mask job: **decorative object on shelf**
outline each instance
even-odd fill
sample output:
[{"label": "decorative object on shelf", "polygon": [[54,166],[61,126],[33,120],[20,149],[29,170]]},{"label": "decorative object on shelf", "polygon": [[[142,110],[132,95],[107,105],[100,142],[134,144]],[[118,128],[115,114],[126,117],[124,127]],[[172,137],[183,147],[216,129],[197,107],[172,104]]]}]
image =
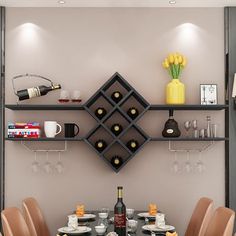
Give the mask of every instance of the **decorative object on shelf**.
[{"label": "decorative object on shelf", "polygon": [[173,53],[175,54],[169,54],[167,58],[166,57],[162,64],[164,68],[168,71],[171,77],[171,82],[168,83],[166,87],[166,103],[169,104],[184,104],[185,102],[185,87],[184,85],[179,79],[182,71],[186,65],[187,61],[185,57],[182,55],[178,53]]},{"label": "decorative object on shelf", "polygon": [[[61,133],[62,129],[61,125],[59,124],[55,121],[45,121],[44,124],[44,131],[47,138],[55,138],[56,135],[60,133]],[[59,129],[58,133],[57,131],[57,126]]]},{"label": "decorative object on shelf", "polygon": [[207,121],[206,136],[208,138],[212,137],[211,126],[211,117],[209,116],[206,117]]},{"label": "decorative object on shelf", "polygon": [[112,166],[117,169],[117,168],[121,167],[123,163],[123,159],[119,156],[115,155],[117,156],[114,156],[112,157],[111,162]]},{"label": "decorative object on shelf", "polygon": [[[65,123],[64,126],[64,130],[65,134],[64,132],[65,137],[70,137],[68,138],[72,137],[72,138],[78,135],[78,134],[80,130],[78,125],[74,123]],[[75,131],[75,126],[77,129],[76,133]]]},{"label": "decorative object on shelf", "polygon": [[217,84],[200,84],[200,93],[201,105],[216,105],[217,103]]},{"label": "decorative object on shelf", "polygon": [[117,124],[113,124],[111,127],[111,130],[114,135],[118,136],[123,130],[123,128],[120,124],[116,123]]},{"label": "decorative object on shelf", "polygon": [[134,118],[135,120],[137,116],[138,118],[139,113],[138,109],[134,107],[132,107],[128,109],[127,113],[130,118],[134,120]]},{"label": "decorative object on shelf", "polygon": [[120,100],[124,97],[123,96],[119,91],[114,91],[111,96],[112,100],[116,103],[118,103],[120,101],[122,101]]},{"label": "decorative object on shelf", "polygon": [[190,129],[192,124],[190,120],[188,120],[184,122],[184,127],[186,131],[186,137],[190,137],[189,132]]},{"label": "decorative object on shelf", "polygon": [[129,149],[130,151],[134,152],[138,149],[139,145],[138,141],[133,139],[132,139],[128,141],[126,145]]},{"label": "decorative object on shelf", "polygon": [[60,94],[59,99],[58,98],[59,103],[68,103],[70,100],[70,94],[68,90],[61,90]]},{"label": "decorative object on shelf", "polygon": [[74,103],[80,103],[82,101],[81,96],[81,92],[78,90],[74,90],[72,93],[71,101]]},{"label": "decorative object on shelf", "polygon": [[104,150],[107,146],[107,144],[104,140],[100,139],[99,140],[95,142],[95,146],[96,150],[100,152],[104,151]]},{"label": "decorative object on shelf", "polygon": [[[19,101],[20,101],[33,98],[36,97],[44,96],[45,95],[49,92],[54,90],[61,89],[61,85],[59,84],[55,84],[49,79],[39,75],[31,74],[22,74],[24,75],[20,75],[13,77],[12,82],[14,92],[18,97]],[[50,82],[52,84],[49,86],[42,85],[26,89],[16,91],[15,88],[15,83],[14,85],[15,80],[19,78],[23,78],[24,77],[29,78],[33,77],[35,78],[39,78]]]},{"label": "decorative object on shelf", "polygon": [[103,107],[99,107],[95,110],[95,114],[97,118],[101,120],[107,113],[106,109]]},{"label": "decorative object on shelf", "polygon": [[178,127],[178,123],[174,120],[173,115],[173,110],[169,110],[169,118],[166,122],[164,128],[164,130],[162,132],[162,136],[165,137],[178,137],[182,134],[181,133]]}]

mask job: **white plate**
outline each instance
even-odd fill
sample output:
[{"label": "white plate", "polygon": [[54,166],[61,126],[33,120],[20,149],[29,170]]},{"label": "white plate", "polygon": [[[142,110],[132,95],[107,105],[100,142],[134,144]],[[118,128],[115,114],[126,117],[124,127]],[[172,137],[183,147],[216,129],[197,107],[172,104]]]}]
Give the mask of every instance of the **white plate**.
[{"label": "white plate", "polygon": [[157,217],[154,215],[150,215],[149,212],[142,212],[144,213],[140,213],[136,214],[140,217],[147,218],[153,218]]},{"label": "white plate", "polygon": [[96,218],[96,215],[92,214],[84,214],[84,216],[77,216],[77,218],[81,220],[92,219]]},{"label": "white plate", "polygon": [[162,232],[175,230],[175,227],[170,225],[165,225],[165,226],[160,228],[158,227],[154,224],[152,225],[146,225],[142,226],[142,229],[150,231],[158,232]]},{"label": "white plate", "polygon": [[81,234],[86,233],[91,231],[91,228],[84,226],[80,227],[77,227],[79,228],[75,229],[71,227],[63,227],[58,229],[58,232],[68,234]]}]

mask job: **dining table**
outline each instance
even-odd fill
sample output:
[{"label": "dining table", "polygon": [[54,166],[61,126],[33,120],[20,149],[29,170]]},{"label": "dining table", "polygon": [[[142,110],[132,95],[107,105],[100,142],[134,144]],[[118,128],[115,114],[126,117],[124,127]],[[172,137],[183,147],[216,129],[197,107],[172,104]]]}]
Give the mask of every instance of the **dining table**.
[{"label": "dining table", "polygon": [[[155,217],[140,217],[139,215],[145,212],[146,211],[135,211],[132,219],[138,221],[138,224],[137,229],[135,233],[127,231],[126,235],[129,236],[149,236],[147,235],[156,236],[162,236],[166,235],[166,231],[160,231],[160,232],[149,230],[144,230],[143,227],[148,227],[155,224]],[[96,236],[98,235],[96,231],[95,230],[95,226],[99,225],[99,217],[98,215],[99,211],[89,211],[85,213],[87,213],[91,214],[96,216],[96,217],[89,219],[78,219],[78,225],[81,226],[85,226],[91,228],[91,232],[86,232],[75,234],[77,233],[71,232],[72,233],[67,232],[66,235],[70,236],[74,235],[89,236]],[[106,232],[102,235],[106,235],[110,232],[114,232],[114,224],[112,220],[109,219],[114,219],[114,212],[110,210],[108,220],[108,226]],[[62,233],[58,232],[58,235],[62,236],[66,233]],[[167,231],[172,233],[175,232],[175,229],[171,230]],[[67,218],[64,226],[67,226]],[[103,236],[101,235],[99,234],[99,236]]]}]

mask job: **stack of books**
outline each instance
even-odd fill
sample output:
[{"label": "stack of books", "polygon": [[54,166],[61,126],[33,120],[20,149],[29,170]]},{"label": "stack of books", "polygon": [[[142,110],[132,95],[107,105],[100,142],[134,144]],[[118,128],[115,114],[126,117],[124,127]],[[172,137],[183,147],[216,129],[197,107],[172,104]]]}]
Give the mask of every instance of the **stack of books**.
[{"label": "stack of books", "polygon": [[36,122],[22,123],[15,123],[9,122],[8,125],[8,137],[11,138],[39,138],[40,136],[40,128],[41,130],[40,124]]}]

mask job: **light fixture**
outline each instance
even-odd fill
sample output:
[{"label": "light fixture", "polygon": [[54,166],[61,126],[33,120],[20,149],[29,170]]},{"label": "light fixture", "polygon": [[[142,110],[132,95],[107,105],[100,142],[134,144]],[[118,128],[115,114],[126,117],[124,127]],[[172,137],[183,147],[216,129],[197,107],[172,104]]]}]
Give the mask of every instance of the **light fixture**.
[{"label": "light fixture", "polygon": [[176,0],[169,0],[169,4],[176,4]]},{"label": "light fixture", "polygon": [[67,3],[63,0],[59,0],[58,3],[60,4],[64,4]]}]

